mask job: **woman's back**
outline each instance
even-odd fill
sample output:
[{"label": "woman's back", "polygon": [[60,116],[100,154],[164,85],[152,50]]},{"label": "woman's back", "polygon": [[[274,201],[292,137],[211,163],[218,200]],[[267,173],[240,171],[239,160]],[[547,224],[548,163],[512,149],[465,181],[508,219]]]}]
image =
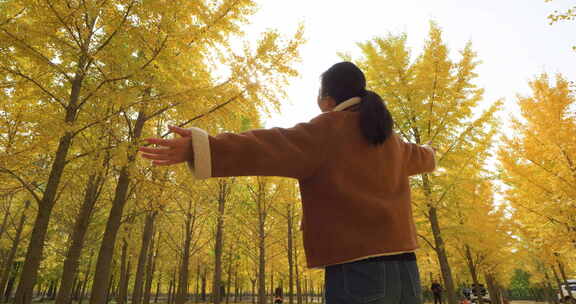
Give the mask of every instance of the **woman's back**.
[{"label": "woman's back", "polygon": [[416,235],[412,215],[409,182],[408,177],[413,174],[426,172],[434,170],[433,151],[416,145],[404,143],[396,134],[389,137],[383,144],[376,146],[369,144],[359,131],[357,112],[347,111],[339,111],[325,114],[327,120],[320,122],[326,125],[328,131],[324,145],[327,155],[324,162],[311,177],[300,180],[304,216],[303,221],[304,239],[309,267],[315,267],[335,264],[371,256],[412,251],[417,248]]}]

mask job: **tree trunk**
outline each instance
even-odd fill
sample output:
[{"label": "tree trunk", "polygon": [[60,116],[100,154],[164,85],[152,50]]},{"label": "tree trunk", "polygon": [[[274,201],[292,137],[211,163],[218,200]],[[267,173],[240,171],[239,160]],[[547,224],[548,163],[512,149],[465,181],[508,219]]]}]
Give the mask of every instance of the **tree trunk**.
[{"label": "tree trunk", "polygon": [[475,286],[479,286],[478,274],[477,273],[476,266],[473,259],[472,254],[470,247],[466,244],[465,247],[465,252],[467,264],[469,269],[472,280],[475,285]]},{"label": "tree trunk", "polygon": [[126,275],[126,279],[123,286],[123,291],[125,298],[125,303],[129,303],[128,296],[128,289],[130,280],[131,272],[131,260],[129,257],[127,264]]},{"label": "tree trunk", "polygon": [[92,264],[93,253],[92,251],[89,260],[88,267],[87,267],[83,283],[81,291],[80,299],[78,304],[82,304],[82,303],[84,299],[87,285],[88,279],[90,275],[91,266]]},{"label": "tree trunk", "polygon": [[127,302],[126,303],[127,292],[124,287],[127,283],[127,262],[127,243],[126,238],[122,240],[123,245],[122,245],[120,273],[120,278],[118,284],[118,296],[117,300],[118,304],[126,304]]},{"label": "tree trunk", "polygon": [[229,261],[227,274],[226,291],[226,304],[229,304],[230,292],[231,292],[232,272],[232,268],[233,248],[231,245],[230,248]]},{"label": "tree trunk", "polygon": [[238,264],[235,265],[234,278],[234,303],[238,303],[239,287],[239,283],[238,278],[239,280],[238,273]]},{"label": "tree trunk", "polygon": [[198,262],[196,274],[195,294],[194,300],[195,302],[199,302],[200,298],[200,283],[201,275],[200,266],[200,262]]},{"label": "tree trunk", "polygon": [[18,225],[16,228],[15,235],[12,241],[12,245],[7,258],[5,262],[6,267],[3,268],[3,272],[0,278],[0,298],[3,293],[6,289],[6,285],[10,277],[12,267],[21,239],[23,228],[26,221],[26,212],[30,205],[30,201],[26,201],[25,205],[19,220]]},{"label": "tree trunk", "polygon": [[50,300],[54,300],[58,291],[60,284],[60,283],[57,279],[55,282],[54,288],[51,293],[50,298]]},{"label": "tree trunk", "polygon": [[[38,210],[31,235],[28,247],[20,281],[16,293],[14,304],[30,304],[32,300],[33,289],[36,282],[38,271],[43,254],[43,250],[45,245],[45,240],[51,213],[55,204],[55,200],[58,188],[66,164],[66,157],[71,146],[74,135],[72,132],[66,132],[59,140],[57,148],[43,195],[38,204]],[[65,123],[69,124],[75,121],[78,110],[77,104],[79,99],[84,75],[82,72],[77,72],[72,81],[69,102],[66,108]],[[83,68],[86,60],[80,59],[78,67]]]},{"label": "tree trunk", "polygon": [[6,230],[7,222],[8,224],[8,219],[10,216],[10,207],[8,207],[6,213],[5,213],[3,218],[2,223],[0,226],[0,239],[1,241]]},{"label": "tree trunk", "polygon": [[149,248],[153,233],[154,225],[155,213],[147,213],[144,227],[142,236],[141,249],[139,255],[135,277],[132,299],[131,304],[141,304],[142,300],[142,294],[144,282],[144,278],[146,263],[148,256],[148,248]]},{"label": "tree trunk", "polygon": [[172,302],[173,295],[173,291],[174,279],[172,279],[169,281],[169,285],[167,301],[168,304]]},{"label": "tree trunk", "polygon": [[265,253],[266,255],[265,246],[265,237],[264,222],[262,219],[259,224],[259,233],[258,246],[259,254],[258,285],[258,304],[266,304],[266,295],[265,293],[266,289],[265,266],[266,268]]},{"label": "tree trunk", "polygon": [[[79,282],[78,281],[78,274],[76,273],[73,280],[71,291],[68,303],[65,304],[70,304],[72,300],[74,293],[75,289],[76,289]],[[60,287],[58,291],[55,295],[55,299],[60,292],[61,288],[62,287]]]},{"label": "tree trunk", "polygon": [[113,295],[112,294],[114,286],[114,276],[112,273],[111,278],[109,281],[109,284],[106,293],[106,303],[110,303],[109,302]]},{"label": "tree trunk", "polygon": [[[152,283],[155,271],[156,259],[158,252],[159,244],[155,244],[154,238],[153,240],[152,238],[149,250],[148,257],[146,275],[146,279],[144,291],[144,297],[143,304],[150,304],[151,295],[152,289]],[[156,239],[156,243],[159,243],[159,233]],[[154,255],[154,248],[156,253]],[[156,246],[156,248],[153,247]]]},{"label": "tree trunk", "polygon": [[216,230],[215,243],[215,258],[213,279],[212,290],[212,302],[215,304],[220,304],[221,300],[220,287],[222,283],[222,259],[223,237],[223,210],[224,204],[219,202],[219,211]]},{"label": "tree trunk", "polygon": [[551,268],[559,289],[559,293],[562,299],[563,298],[566,296],[562,288],[562,282],[559,277],[557,272],[554,266],[552,264]]},{"label": "tree trunk", "polygon": [[89,177],[87,183],[84,195],[84,200],[74,226],[71,243],[68,249],[64,263],[62,276],[61,278],[62,284],[56,298],[55,304],[69,304],[72,291],[72,288],[71,284],[72,278],[77,271],[85,237],[93,210],[95,204],[97,200],[100,188],[104,181],[103,176],[94,174]]},{"label": "tree trunk", "polygon": [[206,298],[207,280],[207,270],[205,267],[204,270],[202,277],[202,298],[201,296],[202,302],[206,302]]},{"label": "tree trunk", "polygon": [[187,287],[189,278],[189,268],[190,250],[192,234],[194,228],[196,211],[195,209],[192,215],[192,203],[190,200],[188,206],[188,211],[186,216],[185,229],[185,238],[184,242],[182,259],[180,267],[178,287],[178,291],[176,297],[176,304],[184,304],[186,301],[188,291]]},{"label": "tree trunk", "polygon": [[227,197],[229,190],[229,186],[227,181],[221,178],[218,182],[218,209],[215,242],[215,261],[212,291],[213,304],[220,304],[222,297],[221,293],[222,277],[222,262],[223,246],[224,242],[223,237],[224,222],[225,206]]},{"label": "tree trunk", "polygon": [[[104,302],[111,270],[111,264],[118,230],[122,221],[123,210],[127,200],[127,193],[130,182],[130,171],[134,164],[136,157],[136,149],[129,152],[127,163],[121,169],[115,191],[115,194],[108,218],[97,261],[90,300],[90,304],[100,304]],[[136,146],[141,135],[146,118],[144,112],[140,111],[136,120],[131,140],[133,145]]]},{"label": "tree trunk", "polygon": [[288,204],[287,221],[288,227],[287,254],[288,258],[289,274],[289,283],[288,290],[289,296],[289,304],[293,304],[294,282],[294,267],[293,244],[293,209],[292,204]]},{"label": "tree trunk", "polygon": [[161,284],[162,278],[162,274],[160,271],[160,275],[157,282],[156,294],[155,295],[154,303],[158,303],[158,299],[159,297]]},{"label": "tree trunk", "polygon": [[174,272],[172,282],[173,280],[172,287],[172,296],[168,304],[170,304],[175,303],[176,299],[177,287],[177,283],[176,272]]},{"label": "tree trunk", "polygon": [[271,296],[272,300],[272,304],[273,302],[274,286],[274,273],[272,268],[270,271],[270,290],[269,294],[273,296]]},{"label": "tree trunk", "polygon": [[[488,286],[489,291],[491,298],[491,303],[496,304],[502,304],[502,296],[499,288],[493,276],[489,273],[485,273],[486,282]],[[481,297],[479,294],[479,298]]]},{"label": "tree trunk", "polygon": [[564,266],[565,265],[561,262],[560,257],[557,253],[556,256],[557,262],[560,272],[563,283],[566,285],[568,295],[571,299],[575,299],[574,298],[571,291],[566,274]]},{"label": "tree trunk", "polygon": [[307,277],[304,277],[304,303],[309,303],[309,299],[308,295],[309,295],[308,285],[308,281]]},{"label": "tree trunk", "polygon": [[546,281],[545,280],[546,292],[546,297],[547,302],[552,304],[557,302],[557,298],[555,296],[554,292],[554,288],[552,287],[551,280],[549,276],[548,272],[545,268],[544,270],[543,268]]},{"label": "tree trunk", "polygon": [[447,295],[448,304],[457,304],[457,297],[453,282],[453,278],[447,255],[444,241],[442,236],[436,207],[431,204],[431,191],[429,178],[427,174],[423,174],[422,177],[424,194],[428,203],[428,216],[433,234],[435,243],[435,251],[437,255]]},{"label": "tree trunk", "polygon": [[8,302],[12,294],[13,289],[16,279],[17,275],[15,274],[13,274],[8,281],[4,294],[4,299],[5,297],[6,302]]},{"label": "tree trunk", "polygon": [[252,287],[252,303],[255,304],[256,302],[256,281],[255,279],[251,279]]},{"label": "tree trunk", "polygon": [[299,263],[298,252],[296,247],[294,247],[294,253],[295,259],[294,257],[295,265],[294,263],[295,269],[296,286],[297,292],[297,304],[302,304],[303,299],[302,298],[302,293],[300,277],[299,268]]}]

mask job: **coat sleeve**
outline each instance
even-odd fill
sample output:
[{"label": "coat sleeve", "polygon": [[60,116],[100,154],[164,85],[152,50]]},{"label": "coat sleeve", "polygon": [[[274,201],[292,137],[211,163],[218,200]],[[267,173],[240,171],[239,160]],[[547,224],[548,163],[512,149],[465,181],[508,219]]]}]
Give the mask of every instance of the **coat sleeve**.
[{"label": "coat sleeve", "polygon": [[213,177],[250,176],[278,176],[304,179],[313,175],[316,170],[324,161],[328,148],[325,144],[328,140],[329,125],[327,115],[323,114],[307,123],[302,123],[290,128],[257,129],[238,134],[224,133],[213,137],[208,135],[204,130],[197,128],[191,128],[193,156],[188,165],[197,179],[203,179]]},{"label": "coat sleeve", "polygon": [[418,174],[427,173],[433,172],[436,166],[435,156],[435,152],[433,148],[429,146],[425,145],[421,145],[410,143],[405,143],[406,148],[407,160],[407,171],[409,176]]}]

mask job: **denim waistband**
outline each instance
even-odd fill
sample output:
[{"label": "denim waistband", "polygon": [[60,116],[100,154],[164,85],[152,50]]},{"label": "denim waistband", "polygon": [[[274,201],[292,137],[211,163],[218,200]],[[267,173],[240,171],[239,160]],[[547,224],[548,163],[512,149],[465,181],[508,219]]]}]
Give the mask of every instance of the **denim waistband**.
[{"label": "denim waistband", "polygon": [[416,261],[416,254],[413,252],[408,252],[410,253],[406,253],[391,255],[387,255],[372,257],[365,259],[353,262],[352,263],[358,262],[362,262],[367,261],[365,262],[386,261]]}]

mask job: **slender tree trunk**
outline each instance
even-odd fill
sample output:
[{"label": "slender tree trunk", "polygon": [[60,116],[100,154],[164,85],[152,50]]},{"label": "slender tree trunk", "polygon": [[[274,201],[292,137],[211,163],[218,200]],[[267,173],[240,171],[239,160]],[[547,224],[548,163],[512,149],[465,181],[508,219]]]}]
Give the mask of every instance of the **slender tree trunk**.
[{"label": "slender tree trunk", "polygon": [[308,285],[308,280],[305,276],[304,278],[304,303],[309,303],[308,294],[309,294]]},{"label": "slender tree trunk", "polygon": [[6,230],[7,222],[8,224],[8,219],[10,216],[10,209],[8,206],[6,213],[5,213],[3,218],[2,223],[0,226],[0,239],[1,241],[3,237]]},{"label": "slender tree trunk", "polygon": [[[90,304],[100,304],[104,302],[111,270],[111,265],[116,239],[117,233],[121,223],[123,212],[127,199],[127,193],[130,182],[130,171],[134,164],[136,157],[136,150],[129,152],[127,163],[121,169],[115,191],[115,194],[108,218],[97,261],[90,300]],[[138,114],[131,139],[133,145],[137,145],[139,139],[146,119],[144,111],[140,111]]]},{"label": "slender tree trunk", "polygon": [[131,272],[131,262],[132,262],[131,258],[129,258],[127,264],[126,275],[126,279],[123,286],[123,291],[125,298],[125,303],[129,303],[128,296],[128,289],[130,280]]},{"label": "slender tree trunk", "polygon": [[[32,300],[32,295],[44,249],[46,235],[51,214],[53,209],[58,188],[66,164],[66,157],[71,146],[74,135],[72,132],[66,132],[59,140],[57,148],[43,195],[38,204],[38,210],[31,235],[22,272],[21,278],[17,289],[14,304],[30,304]],[[85,68],[85,56],[82,56],[78,63],[79,70],[75,75],[71,83],[71,89],[69,102],[66,108],[66,113],[64,122],[68,124],[75,121],[78,110],[78,105],[84,74],[80,69]]]},{"label": "slender tree trunk", "polygon": [[124,287],[127,283],[127,243],[126,239],[123,239],[122,242],[121,263],[120,270],[120,278],[118,284],[118,296],[117,300],[118,304],[126,304],[126,297],[127,297],[125,288]]},{"label": "slender tree trunk", "polygon": [[542,266],[545,277],[546,283],[545,281],[546,286],[545,284],[547,290],[546,291],[547,302],[552,304],[553,303],[557,303],[557,297],[556,299],[554,292],[553,294],[554,289],[552,286],[550,277],[549,276],[548,271],[543,267]]},{"label": "slender tree trunk", "polygon": [[252,287],[252,303],[255,304],[256,302],[256,281],[255,279],[251,279]]},{"label": "slender tree trunk", "polygon": [[295,265],[294,263],[295,269],[296,286],[297,292],[297,304],[302,304],[303,299],[302,298],[302,293],[300,276],[299,267],[299,263],[298,252],[296,247],[294,247],[294,253],[295,259],[294,257]]},{"label": "slender tree trunk", "polygon": [[[70,304],[72,300],[74,293],[77,288],[78,283],[78,275],[77,272],[74,276],[73,282],[71,290],[71,295],[70,295],[68,303],[65,304]],[[60,287],[57,294],[54,296],[57,297],[60,292],[61,288],[62,289],[61,285]]]},{"label": "slender tree trunk", "polygon": [[180,275],[178,285],[178,291],[176,297],[176,304],[184,304],[186,301],[188,291],[187,289],[189,277],[189,268],[190,250],[192,234],[195,222],[196,216],[195,218],[196,213],[192,214],[192,203],[193,202],[189,201],[188,210],[186,217],[185,228],[185,238],[184,242],[182,259],[180,267]]},{"label": "slender tree trunk", "polygon": [[10,277],[12,266],[21,241],[22,232],[26,219],[27,211],[30,205],[30,201],[26,201],[24,208],[20,217],[20,219],[16,228],[15,235],[12,241],[12,245],[7,258],[5,262],[6,267],[3,268],[3,272],[0,278],[0,297],[5,290],[6,285]]},{"label": "slender tree trunk", "polygon": [[222,258],[224,241],[223,237],[225,206],[229,188],[228,181],[221,179],[218,182],[218,210],[216,227],[215,246],[215,260],[213,284],[212,288],[213,302],[215,304],[220,304],[222,297],[221,293],[222,277]]},{"label": "slender tree trunk", "polygon": [[201,275],[200,266],[200,262],[198,262],[196,273],[196,277],[195,292],[195,296],[194,300],[195,302],[199,302],[200,298],[200,285]]},{"label": "slender tree trunk", "polygon": [[158,303],[158,300],[160,292],[162,278],[162,274],[160,271],[159,279],[158,277],[156,292],[155,296],[154,303]]},{"label": "slender tree trunk", "polygon": [[475,285],[475,286],[479,286],[478,274],[477,273],[476,266],[473,259],[471,249],[466,243],[465,248],[465,252],[467,264],[469,269],[472,280]]},{"label": "slender tree trunk", "polygon": [[293,245],[293,204],[288,204],[287,220],[288,226],[287,255],[288,259],[289,273],[289,284],[288,288],[289,298],[289,304],[293,304],[294,300],[293,298],[294,290],[294,268]]},{"label": "slender tree trunk", "polygon": [[[493,276],[489,273],[485,273],[486,282],[488,286],[489,292],[491,296],[491,303],[496,304],[502,304],[502,298],[500,290]],[[478,298],[481,298],[480,294]]]},{"label": "slender tree trunk", "polygon": [[100,187],[104,181],[104,177],[100,175],[90,175],[88,179],[84,195],[84,199],[78,216],[74,225],[70,247],[68,249],[64,263],[62,276],[61,278],[62,284],[56,298],[55,304],[68,304],[70,300],[72,289],[71,282],[74,275],[77,271],[86,233],[87,232],[94,206],[97,200]]},{"label": "slender tree trunk", "polygon": [[259,254],[258,285],[258,304],[266,304],[266,296],[265,292],[266,288],[266,284],[265,269],[266,265],[265,256],[266,255],[264,222],[262,219],[259,224],[259,233],[258,248]]},{"label": "slender tree trunk", "polygon": [[556,258],[560,273],[563,283],[566,285],[567,289],[568,296],[573,299],[574,299],[570,288],[568,287],[571,285],[569,285],[565,270],[564,266],[565,265],[561,262],[560,257],[557,253],[556,256]]},{"label": "slender tree trunk", "polygon": [[16,280],[17,274],[13,274],[8,281],[4,294],[4,299],[5,297],[6,302],[8,302],[12,294],[13,288],[14,288],[14,284]]},{"label": "slender tree trunk", "polygon": [[[272,268],[270,271],[270,289],[269,294],[272,295],[274,294],[274,273]],[[272,300],[272,304],[273,302],[273,296],[271,296]]]},{"label": "slender tree trunk", "polygon": [[131,304],[141,304],[142,300],[142,294],[143,288],[146,263],[148,255],[148,250],[153,234],[155,214],[153,213],[148,213],[146,216],[145,223],[142,236],[141,247],[138,259],[137,268],[135,276],[132,299]]},{"label": "slender tree trunk", "polygon": [[168,293],[167,303],[171,303],[172,302],[173,294],[173,289],[174,281],[172,278],[169,282],[169,286]]},{"label": "slender tree trunk", "polygon": [[238,264],[235,265],[234,278],[234,302],[237,303],[238,303],[239,287],[239,283],[238,278],[239,280],[238,273]]},{"label": "slender tree trunk", "polygon": [[227,274],[226,297],[226,304],[229,304],[230,293],[231,289],[232,275],[232,266],[233,248],[231,245],[230,248],[229,261]]},{"label": "slender tree trunk", "polygon": [[[146,275],[146,279],[144,291],[144,297],[143,304],[150,304],[151,295],[152,289],[152,283],[155,271],[156,260],[155,256],[157,256],[158,252],[159,244],[155,244],[154,238],[153,240],[152,238],[149,250],[148,257]],[[159,233],[155,241],[158,243],[159,237]],[[157,251],[154,255],[154,248]],[[156,248],[153,247],[156,246]]]},{"label": "slender tree trunk", "polygon": [[212,302],[215,304],[220,304],[221,300],[220,287],[222,283],[222,259],[223,237],[223,216],[220,212],[221,209],[219,205],[219,212],[217,223],[215,242],[215,255],[214,274],[212,288]]},{"label": "slender tree trunk", "polygon": [[91,266],[92,264],[93,252],[91,252],[89,260],[88,267],[87,267],[83,283],[81,291],[80,299],[78,304],[82,304],[83,301],[85,296],[88,279],[90,275]]},{"label": "slender tree trunk", "polygon": [[431,200],[431,191],[429,178],[427,174],[423,174],[422,177],[424,193],[428,203],[428,216],[433,234],[435,243],[435,250],[438,258],[445,287],[447,294],[447,299],[449,304],[457,304],[457,296],[455,291],[451,269],[448,259],[445,244],[442,236],[436,207],[430,204]]},{"label": "slender tree trunk", "polygon": [[58,291],[60,284],[60,283],[57,279],[55,282],[54,288],[51,293],[50,298],[50,300],[54,300]]},{"label": "slender tree trunk", "polygon": [[565,296],[564,291],[562,288],[562,282],[559,277],[557,272],[554,266],[552,264],[551,268],[559,289],[559,293],[562,299],[563,298],[566,296],[566,294]]},{"label": "slender tree trunk", "polygon": [[[3,217],[2,223],[0,226],[0,241],[2,241],[8,223],[8,219],[9,219],[11,215],[10,212],[10,205],[8,205],[6,209],[6,212]],[[3,273],[4,269],[9,266],[7,264],[6,266],[7,259],[7,255],[9,254],[5,253],[9,250],[1,249],[0,250],[1,258],[2,258],[0,262],[0,273]],[[1,301],[3,290],[3,285],[0,285],[0,299]],[[1,274],[0,277],[1,279]]]},{"label": "slender tree trunk", "polygon": [[207,284],[207,270],[205,267],[203,272],[202,279],[202,298],[201,296],[202,302],[206,302]]},{"label": "slender tree trunk", "polygon": [[176,276],[176,272],[174,272],[173,277],[172,292],[172,296],[170,302],[169,300],[169,304],[175,303],[177,295],[177,288],[178,284]]},{"label": "slender tree trunk", "polygon": [[106,301],[105,303],[107,304],[113,296],[114,280],[114,276],[112,273],[111,278],[109,281],[109,284],[106,293]]}]

